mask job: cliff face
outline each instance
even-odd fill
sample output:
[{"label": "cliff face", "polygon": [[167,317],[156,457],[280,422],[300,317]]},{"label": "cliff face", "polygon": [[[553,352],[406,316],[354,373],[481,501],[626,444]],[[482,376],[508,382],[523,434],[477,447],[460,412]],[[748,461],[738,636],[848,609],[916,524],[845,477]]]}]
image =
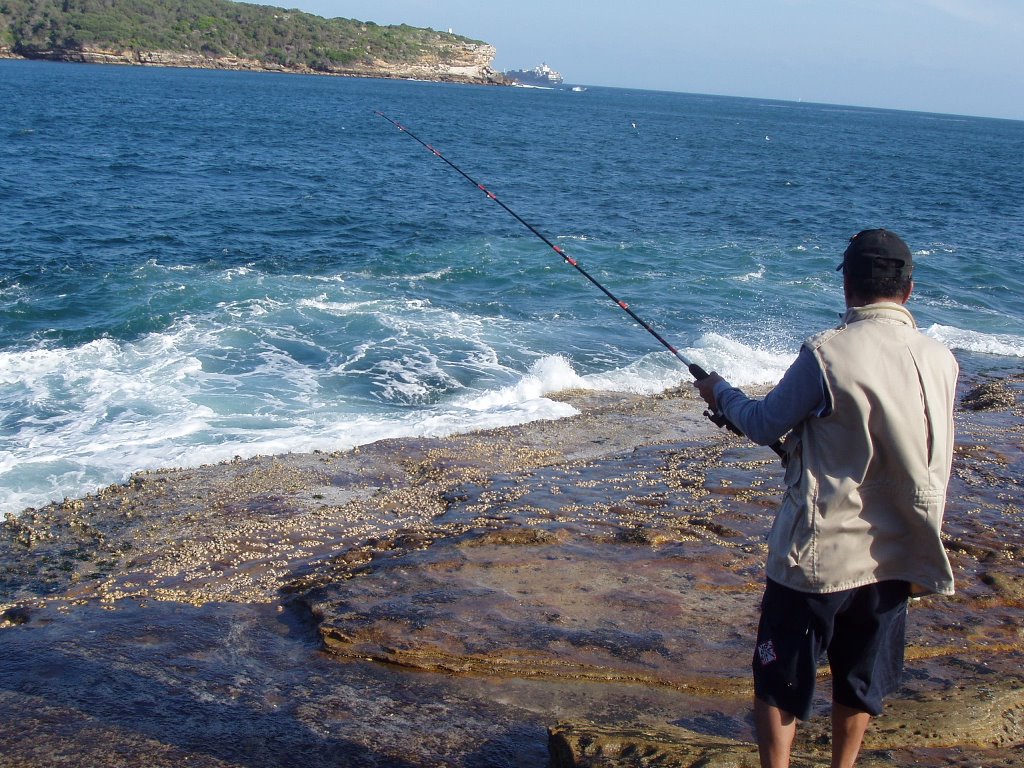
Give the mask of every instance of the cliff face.
[{"label": "cliff face", "polygon": [[58,49],[34,52],[26,56],[15,55],[9,47],[0,47],[0,58],[26,58],[85,63],[287,72],[344,76],[410,79],[481,84],[507,84],[506,78],[491,68],[497,50],[491,45],[466,41],[446,46],[442,51],[426,54],[413,61],[397,63],[375,58],[369,63],[338,64],[315,69],[304,65],[286,66],[257,59],[231,56],[214,57],[192,52],[152,51],[126,49],[114,50],[86,47],[70,50]]},{"label": "cliff face", "polygon": [[442,54],[427,54],[414,62],[396,64],[376,59],[371,65],[358,65],[339,68],[336,74],[344,74],[380,77],[405,78],[459,82],[498,84],[507,84],[504,76],[490,68],[497,50],[491,45],[467,42],[457,45],[447,46]]},{"label": "cliff face", "polygon": [[326,18],[300,11],[231,0],[3,0],[0,4],[0,56],[94,63],[276,71],[370,77],[407,78],[474,83],[504,83],[504,77],[491,68],[496,49],[483,41],[447,32],[404,25],[385,25],[345,18]]}]

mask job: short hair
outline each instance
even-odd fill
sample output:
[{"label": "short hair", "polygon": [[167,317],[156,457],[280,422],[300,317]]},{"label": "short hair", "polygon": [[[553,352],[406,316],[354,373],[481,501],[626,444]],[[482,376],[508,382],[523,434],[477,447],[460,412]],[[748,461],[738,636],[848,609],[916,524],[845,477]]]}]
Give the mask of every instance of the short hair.
[{"label": "short hair", "polygon": [[854,295],[868,303],[891,299],[901,299],[911,287],[913,279],[911,275],[901,275],[881,277],[863,276],[856,276],[848,274],[847,279],[850,289]]}]

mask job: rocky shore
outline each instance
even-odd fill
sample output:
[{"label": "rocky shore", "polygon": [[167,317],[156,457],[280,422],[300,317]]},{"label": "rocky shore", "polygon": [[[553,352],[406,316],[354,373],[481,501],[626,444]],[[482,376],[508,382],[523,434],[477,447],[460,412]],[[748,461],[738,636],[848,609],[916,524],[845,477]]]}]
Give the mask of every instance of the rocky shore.
[{"label": "rocky shore", "polygon": [[[297,766],[755,766],[748,671],[767,533],[779,495],[781,472],[774,453],[714,429],[704,418],[688,384],[658,397],[572,392],[560,395],[581,412],[577,417],[445,438],[386,441],[346,452],[265,457],[197,468],[144,473],[90,496],[7,517],[0,538],[0,766],[94,765]],[[957,578],[957,595],[912,604],[905,685],[869,732],[863,766],[1024,766],[1024,506],[1022,445],[1024,376],[962,382],[956,454],[944,536]],[[828,763],[828,677],[822,674],[815,717],[801,729],[794,766]]]},{"label": "rocky shore", "polygon": [[[43,51],[33,54],[32,59],[80,63],[258,71],[334,75],[339,76],[407,79],[491,85],[508,85],[506,78],[491,67],[496,52],[495,48],[488,44],[467,41],[446,46],[443,56],[437,53],[426,53],[415,60],[401,63],[378,60],[314,69],[304,65],[285,66],[255,59],[233,56],[209,56],[201,53],[170,51],[148,51],[131,49],[111,50],[89,47]],[[10,48],[0,47],[0,58],[26,58],[12,52]]]}]

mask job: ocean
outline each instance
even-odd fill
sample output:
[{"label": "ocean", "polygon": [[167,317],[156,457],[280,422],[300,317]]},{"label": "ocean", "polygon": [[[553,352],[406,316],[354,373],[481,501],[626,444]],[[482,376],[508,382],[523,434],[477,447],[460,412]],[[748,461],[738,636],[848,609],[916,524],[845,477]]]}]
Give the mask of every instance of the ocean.
[{"label": "ocean", "polygon": [[437,158],[377,114],[378,109],[430,143],[573,258],[689,358],[743,386],[777,381],[808,334],[835,324],[843,307],[837,265],[848,237],[863,228],[885,226],[903,235],[915,253],[917,289],[910,305],[924,331],[951,347],[969,378],[1018,374],[1024,364],[1024,122],[801,103],[595,87],[580,92],[276,74],[0,61],[0,514],[84,495],[146,469],[204,464],[260,454],[345,449],[390,437],[437,435],[571,415],[572,407],[545,396],[566,387],[658,393],[690,378],[679,361],[531,232]]}]

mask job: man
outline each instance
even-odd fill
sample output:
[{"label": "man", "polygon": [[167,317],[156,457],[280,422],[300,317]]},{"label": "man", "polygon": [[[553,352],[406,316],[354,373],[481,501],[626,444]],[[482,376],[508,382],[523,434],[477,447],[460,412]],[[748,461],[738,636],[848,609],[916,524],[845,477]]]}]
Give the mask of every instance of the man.
[{"label": "man", "polygon": [[871,717],[882,713],[882,699],[898,687],[903,664],[907,599],[912,594],[953,594],[953,576],[939,536],[952,457],[954,392],[959,367],[947,348],[920,333],[905,305],[913,289],[911,252],[902,239],[886,229],[872,229],[852,237],[841,264],[847,310],[839,327],[808,338],[781,382],[762,400],[752,400],[714,373],[695,383],[703,399],[758,444],[771,444],[788,433],[784,446],[786,491],[769,537],[767,580],[753,662],[755,698],[754,711],[762,767],[788,766],[797,721],[809,718],[818,661],[826,651],[832,673],[832,767],[853,766]]}]

